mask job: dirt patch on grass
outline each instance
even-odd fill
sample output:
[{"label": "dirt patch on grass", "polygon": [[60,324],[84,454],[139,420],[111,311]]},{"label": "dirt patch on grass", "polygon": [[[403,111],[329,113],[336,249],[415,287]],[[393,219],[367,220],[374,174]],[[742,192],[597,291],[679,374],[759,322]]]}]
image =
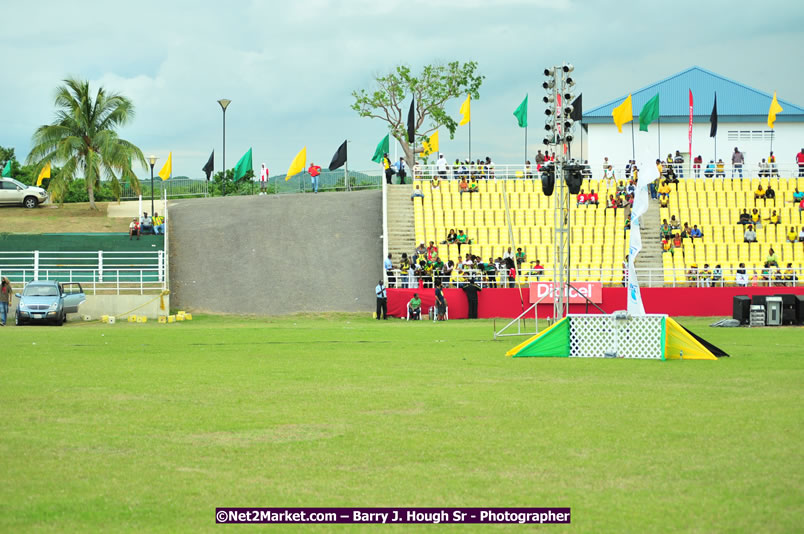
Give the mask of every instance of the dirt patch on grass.
[{"label": "dirt patch on grass", "polygon": [[61,206],[49,204],[33,209],[28,209],[20,207],[0,207],[0,232],[5,233],[83,233],[128,232],[129,219],[109,218],[107,214],[108,203],[96,203],[98,210],[91,210],[88,203],[72,203]]}]

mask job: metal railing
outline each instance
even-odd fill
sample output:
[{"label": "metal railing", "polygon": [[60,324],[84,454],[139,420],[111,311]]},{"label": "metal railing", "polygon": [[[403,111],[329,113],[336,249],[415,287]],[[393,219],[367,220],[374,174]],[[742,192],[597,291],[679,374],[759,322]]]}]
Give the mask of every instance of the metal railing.
[{"label": "metal railing", "polygon": [[[642,268],[637,270],[639,285],[645,287],[801,287],[804,268],[796,267],[790,270],[784,267],[766,269],[749,267],[745,269],[745,273],[739,273],[737,268],[724,268],[718,273],[713,266],[706,270],[702,268]],[[526,287],[532,282],[554,282],[552,267],[538,270],[527,268],[518,271],[515,279],[510,279],[505,271],[497,270],[491,275],[472,266],[463,270],[461,277],[465,280],[473,279],[482,287]],[[621,268],[602,267],[598,268],[571,268],[569,277],[573,284],[585,282],[600,282],[607,287],[624,287],[627,271]],[[460,287],[461,283],[449,273],[418,275],[411,269],[405,277],[399,269],[394,269],[389,279],[388,288],[418,288],[421,280],[426,287],[431,287],[435,279],[440,278],[445,287]]]},{"label": "metal railing", "polygon": [[0,276],[5,276],[14,284],[23,285],[34,280],[53,280],[61,282],[78,282],[84,284],[84,290],[92,293],[141,294],[161,291],[167,288],[166,255],[162,250],[142,252],[137,251],[125,252],[95,251],[85,252],[32,251],[14,252],[0,252]]},{"label": "metal railing", "polygon": [[[510,179],[539,178],[540,165],[533,162],[530,166],[523,164],[492,164],[491,166],[466,164],[448,164],[446,171],[439,171],[436,165],[418,165],[413,168],[414,179],[431,179],[435,176],[444,179],[456,179],[477,177],[479,179]],[[725,165],[720,170],[716,165],[709,173],[707,161],[698,168],[691,162],[669,164],[665,162],[663,166],[671,166],[676,177],[680,179],[696,178],[703,179],[732,178],[796,178],[804,175],[797,165],[777,165],[773,167],[763,168],[756,164],[744,164],[742,168]],[[584,177],[596,180],[602,180],[607,178],[603,164],[585,164]],[[625,164],[611,164],[614,181],[629,179],[633,175]],[[651,165],[656,164],[652,160]]]},{"label": "metal railing", "polygon": [[[154,188],[154,198],[162,198],[162,191],[166,193],[168,198],[206,197],[208,193],[208,181],[202,180],[173,178],[166,181],[159,179],[155,179],[153,184]],[[121,200],[131,200],[139,198],[139,194],[134,191],[129,184],[125,183],[122,188]],[[150,198],[151,192],[151,181],[150,180],[140,181],[140,194],[145,198]]]}]

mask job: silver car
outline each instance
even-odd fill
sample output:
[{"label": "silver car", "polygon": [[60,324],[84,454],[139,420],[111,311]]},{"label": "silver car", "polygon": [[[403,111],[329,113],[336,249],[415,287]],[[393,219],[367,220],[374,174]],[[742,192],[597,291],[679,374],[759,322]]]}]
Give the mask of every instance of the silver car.
[{"label": "silver car", "polygon": [[19,326],[36,322],[45,322],[61,326],[67,319],[67,313],[77,313],[79,307],[86,299],[83,289],[79,283],[61,283],[54,281],[33,281],[28,283],[21,294],[14,295],[19,299],[15,317],[15,324]]},{"label": "silver car", "polygon": [[48,200],[48,192],[42,188],[33,186],[29,186],[11,178],[0,178],[0,205],[21,205],[27,208],[34,208]]}]

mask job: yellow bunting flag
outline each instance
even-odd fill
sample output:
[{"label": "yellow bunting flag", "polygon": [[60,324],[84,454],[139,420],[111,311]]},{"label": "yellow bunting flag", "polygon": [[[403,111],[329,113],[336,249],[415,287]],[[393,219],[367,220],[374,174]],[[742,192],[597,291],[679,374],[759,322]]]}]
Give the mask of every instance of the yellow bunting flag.
[{"label": "yellow bunting flag", "polygon": [[633,120],[632,101],[632,97],[630,93],[627,98],[623,102],[623,103],[613,109],[612,114],[614,122],[618,129],[618,132],[622,133],[622,125]]},{"label": "yellow bunting flag", "polygon": [[304,171],[306,166],[306,147],[303,147],[301,151],[296,155],[289,168],[285,180],[287,181],[293,176],[299,173]]},{"label": "yellow bunting flag", "polygon": [[432,153],[437,153],[439,149],[439,141],[438,130],[436,130],[430,137],[429,141],[423,140],[423,154],[424,156],[428,155]]},{"label": "yellow bunting flag", "polygon": [[467,95],[467,98],[461,106],[459,111],[463,116],[458,126],[464,125],[470,122],[470,114],[471,116],[470,109],[471,95]]},{"label": "yellow bunting flag", "polygon": [[770,106],[767,123],[770,128],[773,129],[777,113],[783,112],[783,108],[780,105],[777,100],[776,92],[774,92],[773,98]]},{"label": "yellow bunting flag", "polygon": [[36,186],[41,187],[42,181],[46,178],[51,178],[51,165],[49,162],[41,171],[37,179]]},{"label": "yellow bunting flag", "polygon": [[158,175],[163,181],[168,180],[172,175],[172,152],[170,152],[167,160],[162,168],[159,172]]}]

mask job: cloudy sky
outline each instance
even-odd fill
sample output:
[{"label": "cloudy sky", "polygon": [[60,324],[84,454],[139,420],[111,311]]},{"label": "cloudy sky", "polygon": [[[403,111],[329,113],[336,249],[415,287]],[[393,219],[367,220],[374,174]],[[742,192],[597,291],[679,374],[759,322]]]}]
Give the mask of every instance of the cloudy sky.
[{"label": "cloudy sky", "polygon": [[[319,0],[210,2],[205,0],[161,2],[26,2],[4,0],[1,18],[0,146],[14,146],[19,160],[27,157],[34,128],[54,119],[53,90],[67,75],[82,78],[132,98],[137,117],[120,135],[163,160],[172,150],[175,175],[198,176],[212,148],[216,151],[216,170],[220,169],[222,113],[216,99],[232,99],[227,115],[227,166],[231,167],[249,147],[253,147],[255,168],[265,161],[273,173],[285,173],[295,153],[306,144],[309,159],[325,167],[339,144],[348,137],[350,169],[368,169],[375,145],[387,131],[383,122],[359,117],[350,108],[353,89],[372,87],[373,76],[405,63],[415,70],[428,63],[475,60],[486,79],[472,108],[472,155],[489,155],[498,163],[520,160],[523,140],[512,113],[527,92],[531,95],[530,154],[539,148],[543,67],[571,61],[587,110],[695,64],[804,106],[804,76],[799,57],[804,46],[804,13],[799,0],[649,2],[645,1],[495,0]],[[458,130],[452,142],[442,130],[441,150],[448,155],[463,155],[467,143],[465,127]],[[459,98],[447,105],[456,118]]]}]

